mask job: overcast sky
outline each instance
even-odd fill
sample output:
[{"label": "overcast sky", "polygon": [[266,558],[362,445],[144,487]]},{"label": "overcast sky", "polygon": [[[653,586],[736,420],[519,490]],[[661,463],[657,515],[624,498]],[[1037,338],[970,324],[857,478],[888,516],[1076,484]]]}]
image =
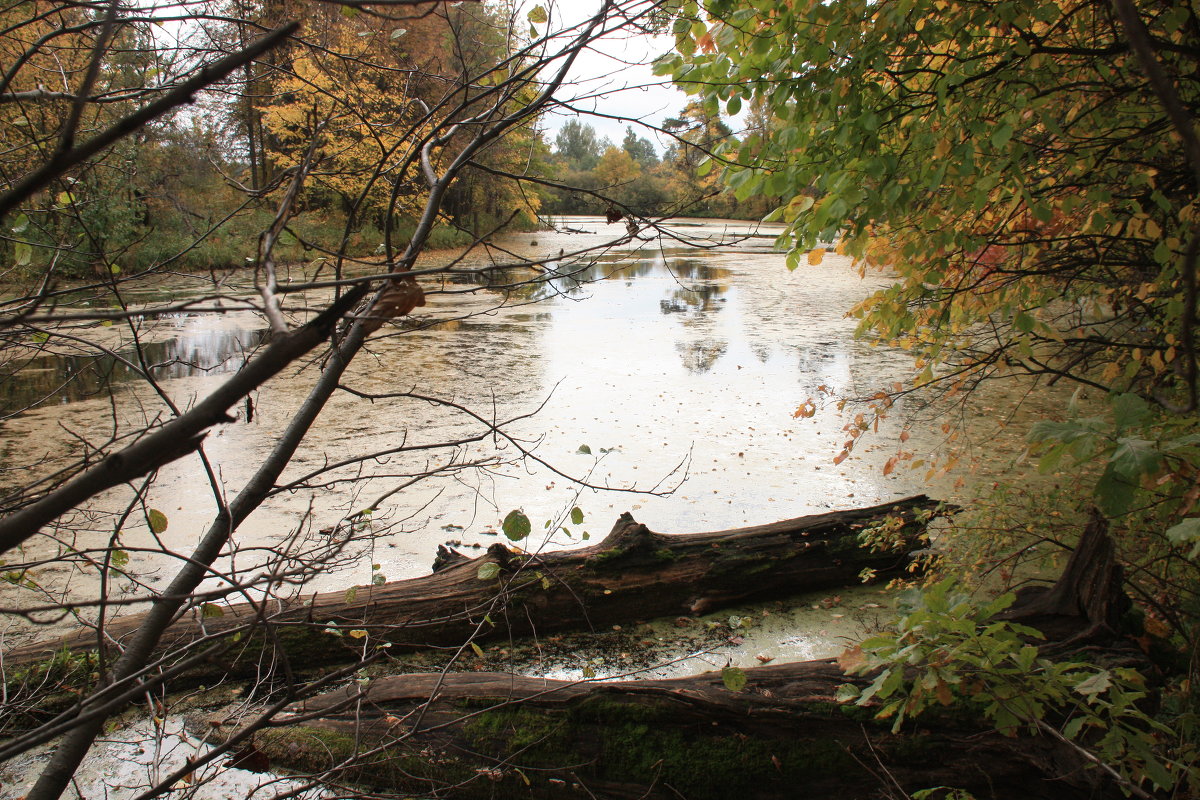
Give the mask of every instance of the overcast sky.
[{"label": "overcast sky", "polygon": [[[580,54],[572,70],[573,86],[564,88],[559,95],[581,111],[623,118],[627,121],[586,114],[578,118],[595,128],[599,136],[606,137],[619,147],[627,125],[633,125],[638,135],[650,139],[661,150],[668,144],[630,120],[640,119],[659,126],[664,119],[678,115],[687,101],[687,95],[673,87],[667,79],[653,74],[650,65],[654,58],[672,49],[673,36],[626,35],[622,33],[602,39],[595,47]],[[551,26],[557,29],[578,23],[592,15],[600,4],[598,0],[569,0],[561,5],[550,6]],[[568,119],[577,118],[572,113],[561,110],[544,116],[548,140],[553,144],[556,132]]]}]

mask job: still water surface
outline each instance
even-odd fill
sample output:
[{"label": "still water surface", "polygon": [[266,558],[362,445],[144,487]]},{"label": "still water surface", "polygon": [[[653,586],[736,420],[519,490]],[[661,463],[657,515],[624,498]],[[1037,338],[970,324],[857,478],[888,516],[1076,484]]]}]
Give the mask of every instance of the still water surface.
[{"label": "still water surface", "polygon": [[[294,490],[278,493],[237,532],[236,544],[244,550],[333,525],[346,513],[375,506],[372,525],[388,533],[343,569],[319,574],[304,591],[341,589],[382,574],[391,580],[428,573],[438,543],[489,546],[506,512],[520,507],[535,521],[529,548],[580,546],[585,530],[595,542],[627,510],[658,532],[689,532],[763,523],[828,509],[871,504],[926,490],[915,472],[882,473],[882,464],[895,450],[893,423],[841,465],[832,463],[854,411],[839,412],[830,401],[811,419],[794,419],[794,409],[809,397],[865,396],[910,372],[908,356],[856,341],[844,311],[889,280],[884,276],[861,278],[847,259],[829,253],[821,264],[789,272],[773,244],[778,228],[736,222],[687,220],[673,224],[669,235],[606,249],[584,273],[555,279],[538,292],[513,296],[450,282],[436,289],[397,335],[383,328],[344,381],[359,392],[436,397],[472,409],[486,421],[535,413],[507,429],[548,466],[514,459],[516,447],[487,434],[487,425],[459,411],[413,398],[367,400],[348,394],[336,395],[283,478]],[[37,356],[35,376],[0,381],[0,447],[5,459],[61,456],[64,428],[96,439],[161,412],[162,405],[124,361],[135,353],[129,330],[83,327],[77,333],[103,341],[118,356],[100,358],[67,349]],[[206,395],[264,340],[264,321],[249,312],[180,314],[137,329],[153,374],[181,407]],[[760,656],[792,661],[840,651],[847,609],[822,607],[813,599],[746,632],[744,641],[650,674],[704,671],[728,662],[751,667]],[[307,392],[314,370],[301,364],[273,381],[254,396],[254,415],[214,430],[205,446],[227,493],[236,492],[269,451],[276,435]],[[163,544],[187,554],[213,515],[214,503],[195,457],[163,468],[147,499],[170,518]],[[570,253],[620,238],[625,229],[596,218],[571,218],[569,228],[590,233],[542,232],[499,238],[490,253],[466,256],[466,266]],[[139,759],[104,750],[97,754],[95,785],[145,784],[133,772],[149,770]],[[165,585],[176,565],[170,557],[133,551],[130,562],[150,587]],[[143,288],[132,300],[150,303],[203,290],[183,277]],[[367,459],[310,480],[304,476],[324,466],[367,454],[447,441],[463,444]],[[563,518],[574,505],[586,512],[585,525],[546,541],[542,520]],[[874,609],[884,599],[862,590],[846,594],[845,606]],[[555,676],[579,678],[587,653],[550,668]],[[150,545],[149,533],[132,526],[123,534],[125,546]],[[439,474],[379,501],[415,474],[432,470]],[[128,493],[117,492],[96,502],[98,511],[118,509]],[[101,546],[108,538],[101,514],[87,543]],[[85,578],[62,575],[82,594],[91,586]],[[564,474],[611,490],[578,488]],[[565,259],[557,269],[573,274],[581,265]],[[438,252],[426,264],[460,257]]]},{"label": "still water surface", "polygon": [[[367,400],[344,392],[334,397],[281,482],[287,486],[237,532],[237,545],[249,549],[300,531],[327,529],[348,513],[373,507],[372,526],[389,533],[347,568],[318,575],[307,591],[425,574],[440,542],[487,546],[509,510],[522,508],[535,523],[528,547],[570,547],[601,537],[623,510],[661,532],[689,532],[763,523],[834,508],[871,504],[924,490],[907,470],[884,477],[880,466],[895,451],[886,431],[840,466],[832,464],[850,416],[828,403],[810,420],[792,416],[805,398],[865,395],[906,375],[909,356],[856,341],[845,311],[888,278],[859,275],[846,258],[829,253],[822,264],[789,272],[774,245],[777,228],[722,221],[678,221],[668,234],[611,247],[625,229],[597,218],[570,218],[570,233],[546,231],[500,238],[489,252],[466,256],[466,266],[541,257],[565,275],[532,292],[511,294],[454,283],[426,284],[430,302],[398,329],[383,328],[343,382],[364,394],[413,393],[471,408],[481,419],[416,398]],[[123,361],[135,354],[129,330],[91,326],[78,335],[100,337],[118,357],[95,358],[68,351],[39,357],[35,379],[5,379],[2,400],[10,415],[0,427],[0,447],[6,456],[62,456],[63,429],[94,439],[162,412],[161,403]],[[265,337],[261,317],[246,312],[178,314],[137,329],[151,372],[180,407],[204,396],[241,365]],[[313,365],[299,365],[255,393],[253,416],[214,430],[205,446],[228,496],[236,491],[262,460],[312,382]],[[161,469],[147,501],[170,519],[163,543],[185,554],[211,519],[216,505],[195,457]],[[168,557],[137,553],[139,575],[151,586],[166,584],[175,566]],[[531,415],[506,427],[542,464],[521,460],[515,446],[489,434],[485,422]],[[542,521],[559,520],[575,505],[586,513],[585,524],[546,542]],[[145,303],[193,291],[184,277],[142,289]],[[603,248],[590,266],[554,256],[591,247]],[[129,494],[118,491],[96,503],[99,510],[116,510]],[[129,546],[153,544],[131,524],[122,541]],[[311,478],[318,469],[366,454],[381,454]],[[391,495],[415,475],[431,471],[437,475]],[[96,525],[93,546],[106,542],[104,525]],[[56,388],[48,402],[15,414]],[[437,252],[428,264],[462,255]],[[579,488],[568,477],[585,479],[593,488]],[[427,448],[396,455],[398,446]]]}]

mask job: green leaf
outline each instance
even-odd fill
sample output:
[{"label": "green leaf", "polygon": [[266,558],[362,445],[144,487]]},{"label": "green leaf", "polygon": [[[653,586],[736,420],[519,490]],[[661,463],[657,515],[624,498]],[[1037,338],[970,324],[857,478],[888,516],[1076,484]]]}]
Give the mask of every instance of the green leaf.
[{"label": "green leaf", "polygon": [[1140,481],[1141,478],[1155,475],[1161,467],[1162,455],[1154,442],[1145,439],[1123,438],[1118,440],[1118,446],[1110,458],[1110,466],[1117,474],[1134,482]]},{"label": "green leaf", "polygon": [[1200,555],[1200,518],[1188,518],[1166,530],[1167,539],[1175,544],[1185,544],[1189,542],[1196,542],[1188,558],[1195,558]]},{"label": "green leaf", "polygon": [[1076,684],[1074,688],[1080,694],[1090,699],[1108,690],[1112,685],[1110,673],[1106,670],[1100,670],[1083,681]]},{"label": "green leaf", "polygon": [[372,575],[372,584],[376,586],[384,585],[387,581],[386,576],[380,573],[376,573]]},{"label": "green leaf", "polygon": [[224,616],[225,614],[224,610],[218,605],[214,603],[204,603],[201,608],[201,612],[202,618],[219,618]]},{"label": "green leaf", "polygon": [[1083,726],[1087,721],[1087,717],[1083,716],[1079,716],[1071,720],[1063,727],[1062,732],[1063,736],[1068,739],[1074,740]]},{"label": "green leaf", "polygon": [[592,454],[592,449],[586,444],[582,444],[584,445],[580,445],[577,451],[576,450],[577,454]]},{"label": "green leaf", "polygon": [[158,535],[168,529],[168,519],[164,513],[156,509],[152,508],[148,510],[147,517],[148,523],[152,532]]},{"label": "green leaf", "polygon": [[477,577],[481,580],[491,580],[497,577],[501,571],[500,566],[494,562],[487,562],[479,566],[477,573]]},{"label": "green leaf", "polygon": [[1185,519],[1167,530],[1166,535],[1169,541],[1175,544],[1184,544],[1194,540],[1200,537],[1200,518],[1194,517]]},{"label": "green leaf", "polygon": [[740,668],[732,666],[726,666],[721,673],[722,681],[726,689],[733,692],[740,692],[744,690],[747,684],[747,678],[745,672]]},{"label": "green leaf", "polygon": [[574,507],[570,513],[570,520],[573,525],[580,525],[584,520],[584,514],[579,507]]},{"label": "green leaf", "polygon": [[111,552],[111,564],[117,568],[123,568],[129,563],[129,555],[126,551],[118,549]]},{"label": "green leaf", "polygon": [[861,692],[858,686],[851,684],[843,684],[838,687],[835,698],[840,703],[844,703],[853,701],[857,699]]},{"label": "green leaf", "polygon": [[31,245],[25,242],[16,242],[13,247],[14,261],[17,266],[26,266],[32,262],[32,249]]},{"label": "green leaf", "polygon": [[1124,515],[1132,505],[1137,487],[1127,479],[1117,474],[1110,466],[1103,474],[1097,483],[1095,488],[1094,497],[1099,508],[1107,517],[1114,518]]},{"label": "green leaf", "polygon": [[27,230],[29,223],[29,217],[23,213],[16,217],[10,229],[13,234],[19,234],[23,233]]},{"label": "green leaf", "polygon": [[395,40],[399,38],[407,33],[407,29],[403,28],[396,28],[391,32],[390,37],[391,40]]},{"label": "green leaf", "polygon": [[482,648],[476,643],[473,640],[470,645],[475,655],[481,659],[485,657],[485,654]]},{"label": "green leaf", "polygon": [[344,597],[344,602],[348,604],[354,602],[357,596],[357,587],[353,586],[346,590]]},{"label": "green leaf", "polygon": [[502,525],[502,529],[507,538],[513,541],[520,541],[526,538],[530,534],[532,529],[530,520],[521,510],[512,510],[504,519]]},{"label": "green leaf", "polygon": [[1135,394],[1123,393],[1113,397],[1111,401],[1114,422],[1119,430],[1139,427],[1148,422],[1152,414],[1149,404],[1143,399]]},{"label": "green leaf", "polygon": [[548,21],[548,15],[544,6],[538,5],[533,8],[527,15],[527,19],[533,24],[537,25],[544,24]]},{"label": "green leaf", "polygon": [[1012,125],[1006,123],[998,127],[993,133],[991,137],[991,142],[996,149],[1001,149],[1007,146],[1011,140],[1013,135],[1013,129]]}]

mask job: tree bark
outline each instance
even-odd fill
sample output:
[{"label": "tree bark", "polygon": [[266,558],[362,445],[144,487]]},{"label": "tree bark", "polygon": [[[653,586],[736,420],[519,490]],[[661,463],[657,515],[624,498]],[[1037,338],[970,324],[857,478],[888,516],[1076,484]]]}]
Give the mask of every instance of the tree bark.
[{"label": "tree bark", "polygon": [[[453,557],[432,575],[375,586],[363,586],[286,601],[225,606],[218,616],[205,616],[199,608],[167,630],[161,647],[178,650],[198,637],[241,629],[258,631],[236,645],[244,662],[254,662],[266,641],[303,666],[361,658],[363,644],[410,648],[460,645],[471,639],[501,638],[567,630],[586,630],[655,617],[706,613],[726,606],[858,583],[863,570],[873,570],[881,579],[903,572],[938,501],[919,496],[871,507],[813,515],[766,525],[724,531],[675,535],[654,533],[624,513],[604,540],[587,548],[542,554],[517,553],[498,543],[478,558]],[[63,648],[78,649],[94,646],[95,634],[85,631],[78,635],[18,648],[5,657],[10,666],[46,659]],[[876,552],[859,541],[862,530],[890,522],[893,526],[892,547]],[[119,643],[140,624],[141,614],[108,622],[106,635]],[[480,578],[484,565],[495,565],[496,578]],[[262,631],[269,622],[269,639]]]},{"label": "tree bark", "polygon": [[[875,720],[874,709],[836,703],[836,687],[850,681],[831,659],[746,669],[747,684],[741,692],[727,689],[719,672],[666,680],[569,682],[496,673],[420,674],[377,679],[364,686],[355,685],[297,704],[258,737],[254,750],[264,763],[416,794],[452,797],[754,798],[906,798],[919,789],[954,786],[979,798],[1101,798],[1122,796],[1101,770],[1089,768],[1076,749],[1050,738],[1001,736],[966,712],[952,708],[923,718],[894,735],[890,720]],[[1120,643],[1109,624],[1124,600],[1103,521],[1091,524],[1059,582],[1049,591],[1027,593],[1006,616],[1026,624],[1039,621],[1058,627],[1073,619],[1074,647],[1102,647],[1116,662],[1136,660],[1136,652]]]}]

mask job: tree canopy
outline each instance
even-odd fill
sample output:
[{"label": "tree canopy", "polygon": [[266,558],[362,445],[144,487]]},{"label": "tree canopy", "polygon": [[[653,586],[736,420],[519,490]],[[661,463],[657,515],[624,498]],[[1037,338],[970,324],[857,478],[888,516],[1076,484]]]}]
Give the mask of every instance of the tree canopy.
[{"label": "tree canopy", "polygon": [[894,270],[899,280],[856,308],[863,331],[918,354],[916,385],[937,382],[955,392],[984,379],[1024,371],[1141,399],[1161,412],[1191,416],[1196,410],[1195,272],[1197,168],[1191,110],[1200,98],[1195,78],[1200,30],[1188,6],[1150,6],[1125,21],[1110,3],[1034,0],[964,3],[949,0],[778,4],[753,0],[713,0],[702,10],[691,3],[674,27],[679,52],[658,65],[699,96],[705,111],[736,113],[749,101],[765,103],[775,121],[770,137],[752,136],[724,150],[726,179],[740,197],[766,193],[787,198],[773,215],[787,223],[791,266],[822,242],[832,241],[865,264]]},{"label": "tree canopy", "polygon": [[[861,336],[915,353],[915,370],[909,383],[880,387],[874,409],[883,415],[897,397],[923,389],[954,398],[970,397],[985,381],[1022,377],[1072,385],[1106,404],[1069,403],[1032,424],[1029,447],[1041,470],[1073,469],[1068,502],[1085,507],[1094,502],[1120,530],[1127,573],[1156,628],[1195,663],[1200,522],[1196,478],[1200,471],[1196,318],[1200,149],[1195,123],[1200,101],[1200,18],[1192,5],[1118,0],[881,0],[805,0],[784,4],[762,0],[683,2],[673,25],[677,51],[656,65],[688,90],[706,114],[737,114],[749,105],[758,121],[744,140],[724,143],[703,168],[719,171],[738,198],[777,194],[783,199],[770,216],[788,225],[781,239],[793,269],[821,261],[828,245],[852,256],[863,270],[878,269],[895,280],[854,308]],[[1060,510],[1040,510],[1041,525],[1016,547],[1035,547]],[[844,458],[872,422],[859,415],[837,460]],[[929,456],[906,449],[902,439],[896,460],[919,464]],[[1159,788],[1169,787],[1176,778],[1164,770],[1150,777]],[[816,405],[805,401],[796,416],[814,414]],[[975,548],[996,548],[976,536]]]}]

